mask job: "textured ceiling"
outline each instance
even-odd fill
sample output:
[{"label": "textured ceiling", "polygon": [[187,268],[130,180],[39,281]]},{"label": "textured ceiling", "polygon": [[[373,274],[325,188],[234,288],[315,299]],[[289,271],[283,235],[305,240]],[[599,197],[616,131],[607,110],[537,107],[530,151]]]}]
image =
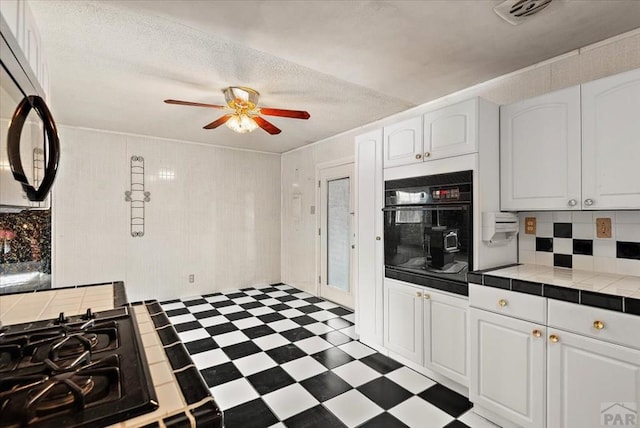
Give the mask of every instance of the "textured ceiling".
[{"label": "textured ceiling", "polygon": [[[478,83],[615,35],[640,27],[640,0],[555,0],[549,7],[518,27],[501,20],[491,9],[501,1],[486,0],[408,1],[277,1],[100,1],[31,1],[48,60],[52,84],[52,106],[59,123],[280,153],[343,132]],[[207,131],[201,128],[221,114],[218,110],[168,105],[161,102],[167,98],[218,104],[225,102],[221,89],[231,85],[249,86],[261,92],[261,106],[306,110],[312,115],[309,120],[267,118],[284,131],[273,137],[258,129],[250,134],[236,134],[225,127]]]}]

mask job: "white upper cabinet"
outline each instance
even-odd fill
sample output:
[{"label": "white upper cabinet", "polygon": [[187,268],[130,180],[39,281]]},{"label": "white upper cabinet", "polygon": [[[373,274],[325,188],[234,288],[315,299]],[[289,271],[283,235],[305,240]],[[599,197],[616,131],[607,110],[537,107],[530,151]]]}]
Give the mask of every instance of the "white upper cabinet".
[{"label": "white upper cabinet", "polygon": [[422,162],[422,119],[420,116],[385,127],[384,131],[384,168],[408,164],[418,162]]},{"label": "white upper cabinet", "polygon": [[595,81],[582,85],[582,186],[583,206],[587,209],[617,209],[640,208],[640,69],[631,71]]},{"label": "white upper cabinet", "polygon": [[501,209],[514,211],[537,210],[565,210],[640,209],[640,169],[638,165],[640,154],[640,69],[635,70],[500,107]]},{"label": "white upper cabinet", "polygon": [[540,209],[551,210],[580,209],[581,192],[580,131],[580,88],[577,86],[500,107],[500,118],[501,210],[527,210]]},{"label": "white upper cabinet", "polygon": [[423,141],[423,157],[424,161],[477,152],[477,113],[478,103],[476,98],[424,114]]},{"label": "white upper cabinet", "polygon": [[384,168],[417,163],[477,152],[478,148],[478,122],[479,108],[488,103],[478,98],[468,100],[426,113],[421,117],[417,117],[400,122],[384,128]]},{"label": "white upper cabinet", "polygon": [[34,17],[26,0],[2,0],[0,3],[0,12],[7,25],[29,65],[34,76],[44,91],[46,98],[49,98],[49,72],[42,49],[42,44],[40,34]]}]

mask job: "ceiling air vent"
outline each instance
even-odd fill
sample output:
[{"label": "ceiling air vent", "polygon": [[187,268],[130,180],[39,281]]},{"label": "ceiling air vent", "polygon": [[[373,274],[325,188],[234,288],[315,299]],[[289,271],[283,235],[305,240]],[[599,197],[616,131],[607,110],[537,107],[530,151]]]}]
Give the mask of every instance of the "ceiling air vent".
[{"label": "ceiling air vent", "polygon": [[512,25],[518,25],[525,21],[528,18],[544,9],[550,4],[552,0],[507,0],[494,8],[496,14]]}]

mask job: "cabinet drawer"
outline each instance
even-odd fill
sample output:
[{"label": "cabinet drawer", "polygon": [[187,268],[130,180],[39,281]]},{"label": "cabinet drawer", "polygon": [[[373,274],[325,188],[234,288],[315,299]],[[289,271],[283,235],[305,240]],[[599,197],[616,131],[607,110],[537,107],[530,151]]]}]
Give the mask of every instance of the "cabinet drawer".
[{"label": "cabinet drawer", "polygon": [[546,323],[546,298],[519,293],[501,289],[474,284],[469,284],[469,298],[470,306],[513,317],[544,324]]},{"label": "cabinet drawer", "polygon": [[548,311],[548,326],[574,332],[591,337],[640,349],[640,317],[613,311],[553,300],[549,300]]}]

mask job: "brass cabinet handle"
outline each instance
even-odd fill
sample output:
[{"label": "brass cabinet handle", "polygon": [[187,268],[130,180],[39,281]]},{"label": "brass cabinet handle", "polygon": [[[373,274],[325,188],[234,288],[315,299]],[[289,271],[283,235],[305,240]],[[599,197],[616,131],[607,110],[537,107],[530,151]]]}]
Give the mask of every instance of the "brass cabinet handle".
[{"label": "brass cabinet handle", "polygon": [[420,292],[416,292],[416,297],[422,297],[422,293]]},{"label": "brass cabinet handle", "polygon": [[422,155],[421,154],[417,154],[416,153],[415,158],[419,160],[420,159],[422,159]]},{"label": "brass cabinet handle", "polygon": [[571,199],[568,201],[568,205],[572,207],[576,206],[577,204],[577,200],[575,199]]},{"label": "brass cabinet handle", "polygon": [[508,302],[504,299],[500,299],[498,302],[498,304],[500,307],[504,307],[507,306]]},{"label": "brass cabinet handle", "polygon": [[586,198],[588,199],[585,199],[584,204],[586,206],[592,206],[594,204],[594,200],[590,198]]},{"label": "brass cabinet handle", "polygon": [[427,293],[425,293],[424,296],[424,298],[428,300],[429,298],[430,300],[430,295]]},{"label": "brass cabinet handle", "polygon": [[549,340],[554,343],[560,342],[559,341],[559,337],[556,335],[553,334],[549,336]]},{"label": "brass cabinet handle", "polygon": [[597,320],[593,322],[593,327],[596,329],[600,330],[604,329],[604,323],[602,322],[603,321]]},{"label": "brass cabinet handle", "polygon": [[541,337],[542,334],[540,330],[536,329],[535,328],[532,332],[532,335],[535,337]]},{"label": "brass cabinet handle", "polygon": [[424,155],[425,159],[426,158],[430,156],[430,152],[425,152]]}]

